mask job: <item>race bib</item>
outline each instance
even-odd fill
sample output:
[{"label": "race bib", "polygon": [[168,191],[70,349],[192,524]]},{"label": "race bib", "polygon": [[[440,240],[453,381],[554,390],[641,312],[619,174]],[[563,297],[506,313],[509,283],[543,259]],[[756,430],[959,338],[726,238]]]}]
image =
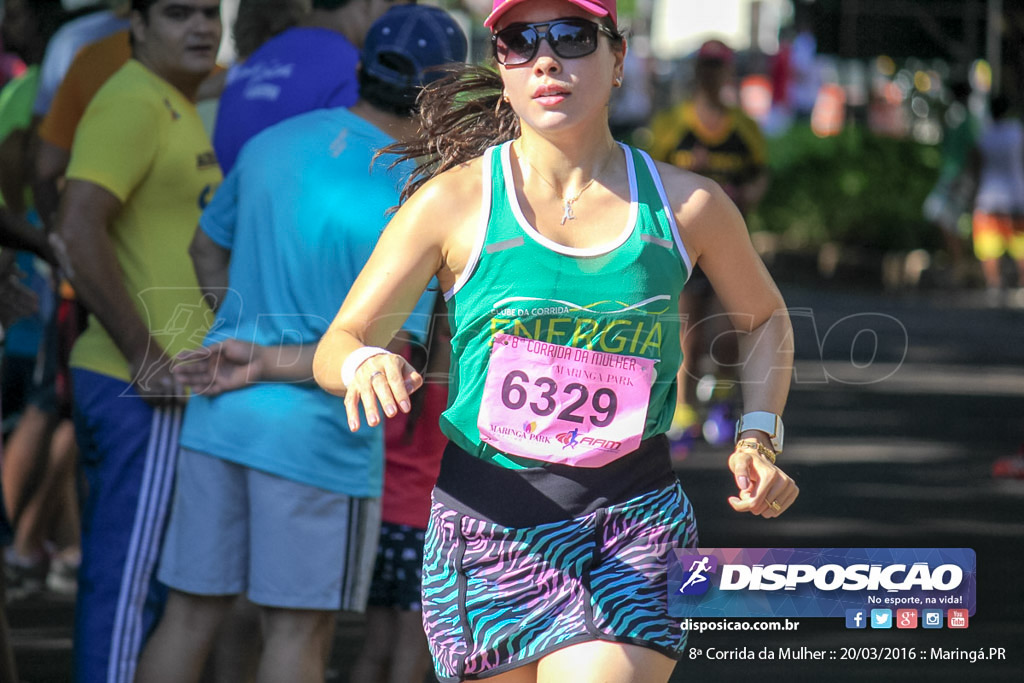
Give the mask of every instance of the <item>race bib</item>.
[{"label": "race bib", "polygon": [[600,467],[635,450],[642,439],[655,371],[655,360],[570,347],[504,334],[496,334],[494,338],[478,421],[479,431],[484,442],[505,453],[552,463],[583,467]]}]

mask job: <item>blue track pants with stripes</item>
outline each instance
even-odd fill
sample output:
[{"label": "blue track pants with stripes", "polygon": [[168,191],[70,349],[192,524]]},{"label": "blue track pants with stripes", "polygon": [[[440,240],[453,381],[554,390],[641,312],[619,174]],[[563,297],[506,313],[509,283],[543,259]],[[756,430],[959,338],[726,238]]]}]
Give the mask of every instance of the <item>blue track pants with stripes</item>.
[{"label": "blue track pants with stripes", "polygon": [[162,609],[166,592],[155,580],[155,569],[164,534],[172,491],[182,411],[181,407],[155,408],[142,400],[128,384],[115,378],[76,368],[73,372],[76,431],[85,486],[82,520],[82,558],[75,618],[74,651],[75,680],[79,683],[132,683],[139,654]]}]

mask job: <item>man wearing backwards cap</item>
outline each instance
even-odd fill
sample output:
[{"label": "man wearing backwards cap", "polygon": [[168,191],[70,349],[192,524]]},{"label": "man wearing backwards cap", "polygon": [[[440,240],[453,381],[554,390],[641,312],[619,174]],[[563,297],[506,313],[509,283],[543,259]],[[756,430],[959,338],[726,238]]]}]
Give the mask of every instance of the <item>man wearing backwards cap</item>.
[{"label": "man wearing backwards cap", "polygon": [[[421,85],[438,76],[428,69],[466,59],[467,38],[448,13],[430,6],[398,5],[383,15],[368,32],[359,76],[361,97],[352,107],[317,110],[291,118],[252,137],[203,215],[190,250],[202,290],[216,301],[216,320],[202,350],[179,357],[178,378],[193,390],[183,425],[176,495],[158,577],[172,588],[165,614],[142,656],[137,682],[196,681],[218,627],[234,595],[242,592],[263,611],[265,644],[259,667],[259,680],[321,683],[335,609],[364,611],[378,537],[383,463],[383,430],[348,431],[343,401],[310,384],[312,351],[375,244],[409,168],[373,158],[378,149],[415,133],[414,102]],[[435,293],[427,295],[408,320],[406,331],[423,341]]]}]

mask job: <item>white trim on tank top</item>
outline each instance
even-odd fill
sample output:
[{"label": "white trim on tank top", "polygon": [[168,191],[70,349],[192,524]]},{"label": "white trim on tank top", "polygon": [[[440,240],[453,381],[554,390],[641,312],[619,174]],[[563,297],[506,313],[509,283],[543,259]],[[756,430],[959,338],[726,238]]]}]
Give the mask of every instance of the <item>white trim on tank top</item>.
[{"label": "white trim on tank top", "polygon": [[622,246],[634,231],[639,210],[637,182],[632,155],[623,143],[617,143],[625,153],[630,189],[630,213],[624,229],[612,242],[587,248],[575,248],[560,244],[544,236],[529,223],[523,214],[515,188],[511,169],[510,142],[501,147],[501,159],[509,205],[522,230],[532,239],[540,245],[554,252],[571,257],[594,257],[604,255]]},{"label": "white trim on tank top", "polygon": [[654,161],[644,150],[638,150],[644,160],[655,183],[660,198],[677,248],[686,267],[687,280],[691,276],[693,267],[687,250],[679,232],[673,209],[669,202],[665,188]]},{"label": "white trim on tank top", "polygon": [[[492,195],[492,156],[500,148],[505,178],[511,177],[510,144],[506,143],[499,148],[489,148],[482,158],[482,191],[481,214],[473,247],[463,272],[452,287],[443,294],[447,302],[464,286],[474,272],[482,253],[490,218]],[[606,253],[622,245],[634,230],[638,211],[638,194],[636,177],[632,156],[624,145],[618,143],[626,155],[631,197],[631,211],[625,231],[608,247],[603,246],[587,249],[577,249],[566,247],[546,238],[538,232],[526,221],[514,191],[509,193],[511,208],[524,231],[545,247],[570,256],[594,256]],[[692,273],[692,263],[680,233],[661,178],[651,157],[642,150],[637,150],[645,161],[662,203],[676,247],[686,267],[687,279]]]}]

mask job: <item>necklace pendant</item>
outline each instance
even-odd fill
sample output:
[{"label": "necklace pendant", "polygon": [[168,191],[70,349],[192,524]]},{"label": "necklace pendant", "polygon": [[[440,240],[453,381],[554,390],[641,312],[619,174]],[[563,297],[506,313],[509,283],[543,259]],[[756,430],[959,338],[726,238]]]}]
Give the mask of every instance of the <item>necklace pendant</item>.
[{"label": "necklace pendant", "polygon": [[564,201],[563,214],[561,221],[561,225],[565,224],[567,220],[574,220],[577,218],[573,215],[572,208],[572,201]]}]

